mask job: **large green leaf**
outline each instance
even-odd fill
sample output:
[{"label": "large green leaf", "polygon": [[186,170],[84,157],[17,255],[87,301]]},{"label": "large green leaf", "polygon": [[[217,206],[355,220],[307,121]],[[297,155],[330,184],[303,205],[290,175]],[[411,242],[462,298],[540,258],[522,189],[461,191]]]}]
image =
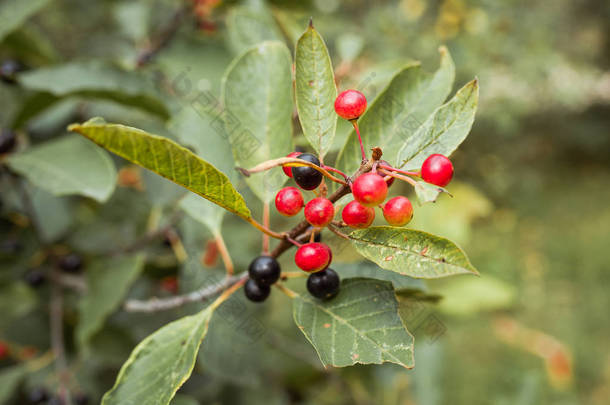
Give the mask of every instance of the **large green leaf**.
[{"label": "large green leaf", "polygon": [[[279,42],[264,42],[250,49],[234,60],[229,67],[223,79],[222,94],[225,110],[223,115],[227,134],[232,147],[235,163],[242,167],[253,167],[264,161],[284,156],[292,151],[292,82],[290,53],[285,45]],[[287,178],[281,170],[271,170],[263,174],[255,174],[245,180],[261,201],[270,201]]]},{"label": "large green leaf", "polygon": [[105,394],[102,400],[102,405],[122,405],[133,404],[164,405],[169,404],[176,392],[189,377],[193,369],[199,347],[207,332],[210,319],[213,309],[211,305],[196,314],[185,317],[168,324],[146,338],[136,346],[129,358],[122,367],[112,389]]},{"label": "large green leaf", "polygon": [[81,301],[79,309],[80,319],[76,333],[79,344],[84,345],[97,332],[101,329],[106,318],[114,312],[120,305],[132,283],[136,280],[143,267],[143,256],[139,255],[131,257],[121,257],[100,261],[87,269],[86,277],[88,290]]},{"label": "large green leaf", "polygon": [[98,119],[94,119],[82,125],[77,124],[71,125],[69,129],[79,133],[112,152],[128,160],[163,176],[245,219],[249,219],[251,215],[242,196],[235,190],[227,177],[213,166],[187,149],[164,137],[149,134],[138,129],[116,124],[108,124]]},{"label": "large green leaf", "polygon": [[3,0],[0,4],[0,42],[8,34],[20,26],[25,21],[50,2],[50,0]]},{"label": "large green leaf", "polygon": [[116,182],[116,171],[113,163],[109,156],[103,151],[76,135],[69,135],[56,140],[52,140],[9,158],[8,163],[13,170],[22,175],[37,186],[55,195],[65,195],[78,194],[90,197],[102,202],[106,201],[114,190]]},{"label": "large green leaf", "polygon": [[296,103],[299,116],[304,135],[315,150],[323,157],[332,145],[336,130],[337,116],[334,111],[334,104],[337,94],[332,64],[325,44],[322,38],[311,24],[297,42],[295,62],[295,77]]},{"label": "large green leaf", "polygon": [[462,143],[468,134],[473,124],[478,102],[478,80],[475,79],[467,84],[461,89],[456,94],[450,101],[438,108],[414,134],[406,139],[398,154],[396,162],[401,167],[405,166],[412,169],[418,169],[426,158],[432,154],[438,153],[448,156]]},{"label": "large green leaf", "polygon": [[320,301],[308,295],[299,295],[294,298],[293,313],[295,322],[317,351],[323,364],[339,367],[350,366],[357,363],[366,364],[380,364],[386,362],[396,363],[408,368],[413,368],[413,338],[407,330],[398,314],[398,304],[391,282],[362,278],[352,278],[343,280],[338,296],[328,301]]},{"label": "large green leaf", "polygon": [[130,72],[108,63],[97,61],[74,63],[43,68],[24,73],[19,78],[21,84],[30,89],[50,93],[55,96],[61,97],[68,96],[81,96],[108,99],[142,109],[167,119],[169,115],[168,108],[163,101],[162,97],[147,78],[138,72]]},{"label": "large green leaf", "polygon": [[282,34],[273,17],[263,0],[248,0],[244,6],[231,7],[226,20],[229,46],[235,54],[238,54],[254,45],[267,40],[282,40]]},{"label": "large green leaf", "polygon": [[349,237],[358,252],[384,269],[417,278],[438,278],[458,274],[478,274],[461,248],[449,240],[417,230],[386,226],[379,226],[350,232]]},{"label": "large green leaf", "polygon": [[[419,63],[412,63],[406,66],[394,76],[387,86],[371,105],[359,121],[359,126],[366,149],[377,146],[381,147],[383,151],[383,159],[393,164],[396,162],[398,151],[405,142],[429,116],[447,97],[451,89],[455,74],[455,68],[449,52],[445,48],[441,48],[441,60],[439,69],[433,74],[423,72]],[[361,153],[356,134],[352,133],[348,138],[338,158],[338,167],[349,173],[354,172],[359,166],[361,159]]]}]

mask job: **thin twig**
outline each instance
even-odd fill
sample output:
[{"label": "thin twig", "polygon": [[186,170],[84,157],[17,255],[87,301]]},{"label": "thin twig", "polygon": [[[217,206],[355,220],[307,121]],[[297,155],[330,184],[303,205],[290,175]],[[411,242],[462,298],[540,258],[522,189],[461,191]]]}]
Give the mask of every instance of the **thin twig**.
[{"label": "thin twig", "polygon": [[[271,227],[270,226],[270,209],[269,204],[270,203],[266,202],[263,205],[263,225],[267,228]],[[268,255],[269,249],[269,235],[265,234],[263,234],[262,243],[262,251],[263,255]]]},{"label": "thin twig", "polygon": [[380,172],[385,175],[393,177],[407,182],[416,187],[417,183],[417,182],[409,177],[392,172],[385,170],[381,169]]},{"label": "thin twig", "polygon": [[108,253],[113,256],[124,254],[133,253],[140,250],[145,248],[150,242],[163,236],[176,226],[177,223],[181,220],[183,215],[181,211],[177,210],[171,216],[166,225],[155,230],[147,233],[133,242],[129,245],[122,249],[114,251]]},{"label": "thin twig", "polygon": [[334,225],[329,224],[328,229],[335,234],[341,238],[349,240],[349,237],[345,234],[341,232],[333,226]]},{"label": "thin twig", "polygon": [[234,276],[234,265],[226,245],[224,239],[219,232],[215,237],[216,244],[222,260],[226,270],[227,276]]},{"label": "thin twig", "polygon": [[245,176],[248,177],[253,174],[269,170],[269,169],[280,166],[293,167],[305,166],[313,168],[318,171],[331,180],[340,184],[345,185],[345,181],[334,176],[328,172],[325,168],[304,160],[296,158],[285,157],[266,161],[250,169],[240,168],[241,167],[235,168]]}]

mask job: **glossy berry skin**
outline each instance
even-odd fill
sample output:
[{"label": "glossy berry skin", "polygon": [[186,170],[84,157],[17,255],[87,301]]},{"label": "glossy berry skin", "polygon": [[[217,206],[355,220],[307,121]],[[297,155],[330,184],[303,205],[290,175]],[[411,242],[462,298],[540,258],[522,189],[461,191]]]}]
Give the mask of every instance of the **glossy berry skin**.
[{"label": "glossy berry skin", "polygon": [[297,188],[293,187],[285,187],[277,193],[275,200],[275,205],[277,210],[281,215],[290,217],[295,215],[299,213],[302,208],[304,204],[303,197],[301,193]]},{"label": "glossy berry skin", "polygon": [[387,196],[388,188],[386,183],[382,177],[375,173],[370,172],[362,175],[355,180],[352,186],[352,192],[356,201],[367,207],[374,207],[382,203]]},{"label": "glossy berry skin", "polygon": [[305,207],[304,214],[307,221],[313,226],[319,227],[323,227],[327,225],[331,222],[333,218],[335,213],[333,203],[329,200],[325,198],[321,197],[317,197],[308,202]]},{"label": "glossy berry skin", "polygon": [[298,267],[304,271],[310,273],[320,271],[328,267],[332,259],[332,254],[330,248],[325,244],[316,242],[312,242],[303,245],[299,247],[295,255],[295,262]]},{"label": "glossy berry skin", "polygon": [[404,226],[411,221],[413,214],[413,208],[409,199],[402,196],[397,196],[387,201],[383,208],[383,213],[384,217],[389,224],[395,226]]},{"label": "glossy berry skin", "polygon": [[[323,175],[315,169],[307,166],[300,166],[291,168],[295,182],[302,188],[306,190],[312,190],[318,187],[322,180]],[[320,161],[315,155],[308,153],[302,153],[296,157],[298,158],[307,161],[320,167]]]},{"label": "glossy berry skin", "polygon": [[347,120],[357,119],[366,111],[367,103],[365,96],[359,91],[350,89],[342,92],[338,95],[335,101],[334,106],[336,113],[341,117]]},{"label": "glossy berry skin", "polygon": [[[391,177],[387,180],[386,179],[386,183],[388,187],[388,188],[393,184],[396,179],[397,178]],[[388,162],[384,160],[380,160],[379,163],[382,164],[389,166],[390,166]],[[384,178],[386,177],[385,175],[379,172],[378,173],[379,175]]]},{"label": "glossy berry skin", "polygon": [[352,201],[345,206],[342,211],[342,218],[345,223],[350,227],[360,229],[369,227],[373,221],[375,217],[375,210],[370,207],[366,207],[362,205],[356,201]]},{"label": "glossy berry skin", "polygon": [[279,264],[276,259],[270,256],[259,256],[250,263],[248,270],[250,279],[255,281],[260,286],[265,286],[267,287],[275,283],[280,278],[281,269]]},{"label": "glossy berry skin", "polygon": [[267,299],[270,294],[270,286],[261,286],[257,284],[254,280],[250,279],[245,282],[244,288],[244,292],[247,299],[254,302],[262,302]]},{"label": "glossy berry skin", "polygon": [[59,265],[62,270],[66,272],[75,273],[81,270],[83,266],[83,262],[81,256],[73,253],[65,256],[60,259]]},{"label": "glossy berry skin", "polygon": [[423,163],[421,169],[421,175],[423,180],[428,183],[443,187],[449,184],[452,179],[454,171],[453,165],[449,159],[443,155],[439,154],[432,154]]},{"label": "glossy berry skin", "polygon": [[17,141],[15,132],[10,130],[2,130],[0,134],[0,154],[4,154],[10,152],[15,148]]},{"label": "glossy berry skin", "polygon": [[340,285],[340,279],[337,273],[332,268],[328,268],[324,270],[310,275],[307,281],[307,289],[312,296],[321,299],[330,299],[338,294]]},{"label": "glossy berry skin", "polygon": [[[292,170],[291,172],[292,167],[284,166],[283,165],[282,169],[285,174],[289,177],[291,178],[293,177]],[[301,154],[301,152],[292,152],[285,157],[294,158],[295,158]]]}]

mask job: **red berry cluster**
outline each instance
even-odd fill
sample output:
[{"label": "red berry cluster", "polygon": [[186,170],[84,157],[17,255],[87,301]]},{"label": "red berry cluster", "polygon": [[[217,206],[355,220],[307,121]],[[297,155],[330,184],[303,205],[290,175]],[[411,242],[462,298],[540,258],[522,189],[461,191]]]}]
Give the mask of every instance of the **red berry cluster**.
[{"label": "red berry cluster", "polygon": [[[423,163],[420,171],[410,172],[392,167],[387,161],[375,160],[368,166],[371,170],[353,179],[336,169],[329,166],[322,165],[318,157],[310,153],[293,152],[286,156],[294,160],[278,162],[287,176],[294,179],[297,186],[304,190],[315,192],[316,196],[306,203],[302,193],[297,187],[288,186],[278,192],[275,199],[275,207],[281,215],[291,217],[300,213],[303,208],[305,220],[312,226],[309,243],[304,243],[285,237],[298,247],[294,259],[297,266],[309,274],[307,284],[308,291],[314,296],[323,299],[331,298],[338,293],[340,281],[336,272],[329,268],[332,260],[332,251],[328,246],[316,239],[323,227],[347,226],[354,228],[368,228],[375,220],[375,206],[380,208],[387,223],[393,226],[405,226],[413,217],[413,207],[409,199],[403,196],[396,196],[386,201],[389,188],[397,178],[416,185],[412,177],[418,177],[429,183],[444,187],[451,181],[453,174],[453,166],[445,156],[438,154],[430,155]],[[352,123],[359,139],[364,164],[368,162],[356,120],[366,111],[367,101],[363,94],[355,90],[348,90],[339,94],[334,105],[337,114]],[[261,255],[257,260],[263,260],[267,266],[273,261],[272,277],[261,277],[263,267],[268,270],[266,266],[262,266],[260,271],[256,271],[257,266],[251,264],[250,277],[245,287],[246,296],[253,301],[262,301],[269,295],[269,286],[279,278],[280,274],[279,266],[275,260]],[[341,214],[343,222],[333,223],[335,208],[332,201],[326,198],[326,188],[322,183],[325,176],[350,188],[355,199],[344,206]],[[331,175],[331,171],[343,175],[345,182]],[[332,232],[339,232],[334,227]],[[302,162],[294,161],[299,158]]]}]

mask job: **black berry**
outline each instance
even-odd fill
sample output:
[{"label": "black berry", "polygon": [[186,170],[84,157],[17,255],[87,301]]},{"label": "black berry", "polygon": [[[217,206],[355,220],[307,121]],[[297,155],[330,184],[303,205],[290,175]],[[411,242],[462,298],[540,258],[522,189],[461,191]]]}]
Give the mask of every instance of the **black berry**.
[{"label": "black berry", "polygon": [[83,266],[83,262],[81,257],[77,254],[71,253],[61,258],[59,262],[59,266],[62,270],[66,272],[75,273],[81,270]]},{"label": "black berry", "polygon": [[41,286],[45,283],[46,279],[45,273],[42,270],[38,269],[34,269],[27,272],[24,277],[25,282],[32,287],[36,288]]},{"label": "black berry", "polygon": [[270,293],[270,286],[259,286],[254,280],[250,279],[245,283],[244,290],[245,294],[247,298],[251,301],[256,302],[262,302],[266,300]]},{"label": "black berry", "polygon": [[33,404],[38,404],[48,400],[49,396],[47,390],[43,387],[39,387],[32,389],[27,395],[29,402]]},{"label": "black berry", "polygon": [[259,256],[250,263],[248,270],[250,279],[255,281],[260,286],[269,286],[276,282],[280,278],[281,269],[279,264],[275,258],[268,256]]},{"label": "black berry", "polygon": [[[306,190],[312,190],[319,186],[322,180],[322,173],[311,167],[305,166],[301,166],[299,167],[293,167],[292,170],[293,177],[296,183],[302,188]],[[320,162],[318,158],[314,155],[309,153],[304,153],[297,156],[297,158],[310,162],[320,167]]]},{"label": "black berry", "polygon": [[307,288],[310,294],[317,298],[324,299],[329,299],[333,297],[338,293],[340,284],[340,279],[338,275],[334,270],[327,268],[325,270],[311,274],[308,278],[307,283]]},{"label": "black berry", "polygon": [[8,153],[12,151],[16,145],[17,141],[15,132],[7,129],[3,129],[0,134],[0,154]]}]

